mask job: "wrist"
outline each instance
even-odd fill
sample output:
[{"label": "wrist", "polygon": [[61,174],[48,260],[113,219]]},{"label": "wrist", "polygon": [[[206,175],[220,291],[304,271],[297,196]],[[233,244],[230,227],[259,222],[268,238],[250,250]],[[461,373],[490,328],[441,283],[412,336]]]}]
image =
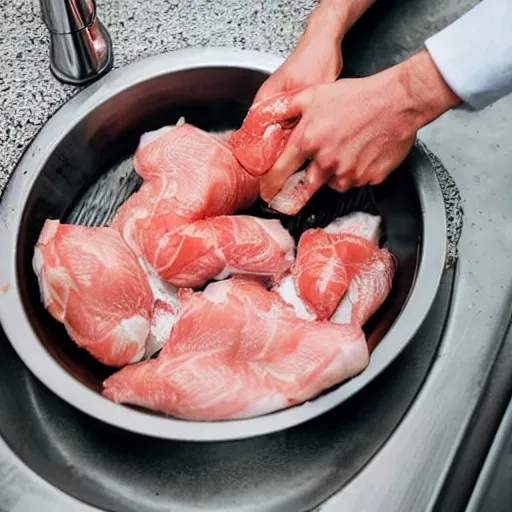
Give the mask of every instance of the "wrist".
[{"label": "wrist", "polygon": [[444,80],[430,55],[425,49],[395,67],[399,76],[399,80],[404,89],[405,97],[410,109],[414,113],[415,123],[418,129],[424,126],[460,103],[461,99],[454,93]]},{"label": "wrist", "polygon": [[344,36],[354,24],[376,0],[320,0],[320,3],[311,16],[309,21],[308,26],[312,25],[315,30],[325,31],[341,41]]},{"label": "wrist", "polygon": [[347,27],[348,21],[348,11],[345,2],[333,0],[325,0],[320,2],[309,18],[304,35],[316,38],[321,35],[330,39],[341,41],[349,27]]}]

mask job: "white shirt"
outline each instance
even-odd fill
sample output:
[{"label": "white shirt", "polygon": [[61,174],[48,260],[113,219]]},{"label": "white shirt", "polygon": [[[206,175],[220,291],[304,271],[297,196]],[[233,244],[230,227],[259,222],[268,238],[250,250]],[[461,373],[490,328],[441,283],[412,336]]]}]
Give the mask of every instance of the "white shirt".
[{"label": "white shirt", "polygon": [[443,78],[453,91],[472,109],[479,110],[512,92],[512,0],[483,0],[459,19],[426,41],[425,45]]}]

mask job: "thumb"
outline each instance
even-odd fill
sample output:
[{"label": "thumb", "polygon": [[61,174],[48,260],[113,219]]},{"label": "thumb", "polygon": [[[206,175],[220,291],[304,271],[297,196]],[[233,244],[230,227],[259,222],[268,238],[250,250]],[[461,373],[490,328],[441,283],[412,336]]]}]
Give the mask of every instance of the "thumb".
[{"label": "thumb", "polygon": [[269,114],[273,123],[287,124],[291,121],[297,121],[311,102],[313,97],[313,91],[309,89],[297,89],[287,92],[283,92],[269,96],[264,100],[260,101],[257,106],[259,112]]},{"label": "thumb", "polygon": [[279,92],[278,90],[274,91],[272,87],[268,82],[268,80],[262,84],[258,90],[253,100],[253,105],[257,103],[259,103]]}]

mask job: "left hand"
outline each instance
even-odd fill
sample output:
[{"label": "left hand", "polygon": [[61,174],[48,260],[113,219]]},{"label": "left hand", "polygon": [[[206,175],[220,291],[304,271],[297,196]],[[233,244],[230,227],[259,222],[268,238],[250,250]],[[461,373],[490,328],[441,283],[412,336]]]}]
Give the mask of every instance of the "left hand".
[{"label": "left hand", "polygon": [[322,34],[309,29],[303,35],[296,48],[286,60],[264,83],[258,91],[254,99],[254,103],[264,100],[273,95],[305,88],[314,85],[334,82],[341,71],[342,65],[341,43],[340,39],[327,32]]}]

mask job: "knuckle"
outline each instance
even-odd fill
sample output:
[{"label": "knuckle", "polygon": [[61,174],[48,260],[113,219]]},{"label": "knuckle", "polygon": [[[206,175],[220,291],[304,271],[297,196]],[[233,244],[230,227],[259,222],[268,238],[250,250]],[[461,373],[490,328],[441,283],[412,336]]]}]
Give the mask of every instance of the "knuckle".
[{"label": "knuckle", "polygon": [[365,185],[369,183],[370,181],[371,174],[370,174],[364,169],[356,169],[353,174],[353,181],[355,186],[360,187]]},{"label": "knuckle", "polygon": [[335,179],[331,181],[329,185],[335,190],[339,192],[345,192],[348,188],[349,182],[346,178],[336,177]]},{"label": "knuckle", "polygon": [[304,129],[301,135],[300,143],[300,147],[307,152],[313,152],[315,149],[317,139],[316,135],[314,131],[310,129]]},{"label": "knuckle", "polygon": [[315,158],[316,161],[319,167],[323,169],[332,169],[336,167],[338,162],[338,158],[336,153],[330,150],[326,150],[319,153]]}]

